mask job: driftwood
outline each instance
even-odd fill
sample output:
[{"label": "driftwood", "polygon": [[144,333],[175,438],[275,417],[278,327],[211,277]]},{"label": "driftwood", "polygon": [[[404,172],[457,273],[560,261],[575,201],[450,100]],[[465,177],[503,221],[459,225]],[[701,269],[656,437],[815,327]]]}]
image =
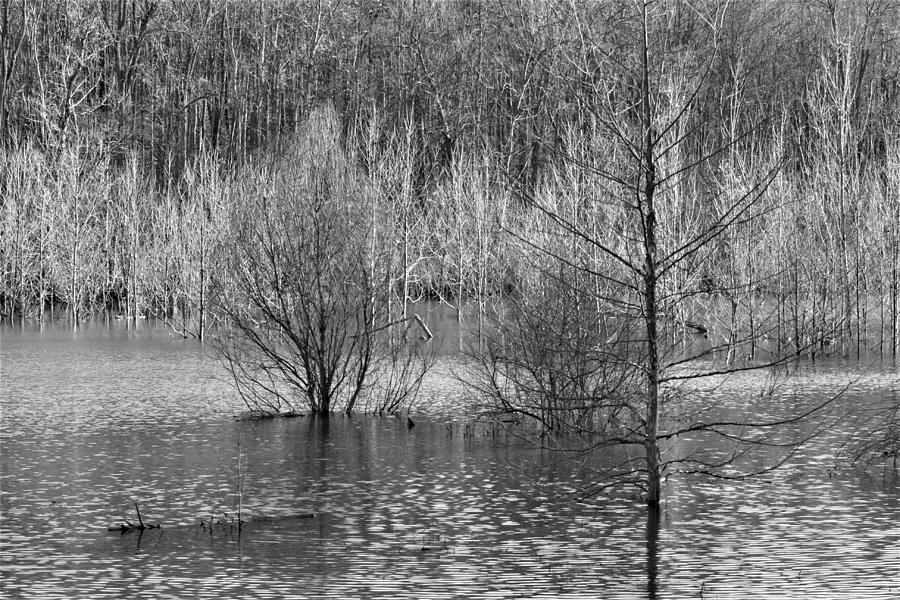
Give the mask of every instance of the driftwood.
[{"label": "driftwood", "polygon": [[288,520],[314,518],[316,513],[299,513],[295,514],[280,516],[264,516],[250,517],[246,522],[267,522]]},{"label": "driftwood", "polygon": [[211,518],[208,520],[203,519],[196,525],[205,531],[208,530],[211,532],[217,528],[226,528],[231,531],[236,528],[239,532],[244,525],[249,523],[270,522],[279,522],[291,520],[314,518],[316,513],[299,513],[287,515],[275,516],[259,516],[242,518],[238,515],[222,513],[222,518],[215,519]]},{"label": "driftwood", "polygon": [[245,411],[236,416],[234,420],[241,421],[246,421],[265,420],[279,418],[298,418],[307,416],[307,414],[299,411],[275,412],[268,412],[260,410],[256,410],[254,411]]},{"label": "driftwood", "polygon": [[160,529],[162,525],[149,523],[145,524],[139,509],[137,502],[134,503],[134,504],[138,519],[138,525],[134,525],[126,519],[123,519],[125,522],[108,528],[108,531],[116,531],[123,534],[135,531],[142,531],[150,529]]},{"label": "driftwood", "polygon": [[[179,525],[167,527],[167,529],[174,529],[198,527],[204,530],[211,530],[226,527],[230,529],[236,528],[240,529],[244,524],[260,522],[278,522],[290,520],[314,518],[316,513],[299,513],[276,516],[260,516],[240,518],[235,514],[230,515],[223,512],[218,519],[214,515],[208,519],[201,519],[196,525]],[[118,532],[122,535],[137,531],[142,532],[149,529],[163,529],[161,524],[152,524],[144,522],[137,503],[135,505],[139,523],[136,525],[123,518],[124,523],[119,523],[107,528],[109,532]]]},{"label": "driftwood", "polygon": [[425,341],[431,340],[434,336],[422,319],[417,313],[412,316],[419,325],[425,334],[419,339]]}]

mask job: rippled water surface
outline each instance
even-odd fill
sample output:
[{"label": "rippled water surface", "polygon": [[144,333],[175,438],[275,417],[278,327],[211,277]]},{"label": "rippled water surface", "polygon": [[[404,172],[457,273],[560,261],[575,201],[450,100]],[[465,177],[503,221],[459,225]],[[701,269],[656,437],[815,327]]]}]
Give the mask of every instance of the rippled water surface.
[{"label": "rippled water surface", "polygon": [[[195,343],[172,340],[165,331],[146,325],[134,332],[117,323],[72,330],[61,327],[0,329],[0,595],[4,598],[192,598],[513,597],[696,598],[781,597],[900,598],[900,495],[892,468],[864,475],[832,471],[831,436],[816,441],[783,470],[761,480],[738,482],[674,479],[667,482],[659,523],[648,522],[646,511],[638,502],[616,498],[585,505],[570,500],[580,483],[576,473],[512,439],[458,426],[428,412],[430,398],[440,393],[443,404],[456,388],[445,363],[432,380],[413,429],[403,419],[358,417],[314,421],[308,418],[247,422],[233,419],[240,407],[227,387],[216,379],[218,364]],[[896,393],[897,368],[881,365],[846,400],[862,404],[879,395]],[[250,521],[240,533],[225,525],[199,527],[200,520],[223,520],[240,509],[245,516],[288,517],[315,512],[315,517]],[[163,529],[122,535],[105,531],[113,522],[134,521],[137,501],[146,520],[163,524]],[[824,394],[846,379],[838,369],[809,375],[800,384]]]}]

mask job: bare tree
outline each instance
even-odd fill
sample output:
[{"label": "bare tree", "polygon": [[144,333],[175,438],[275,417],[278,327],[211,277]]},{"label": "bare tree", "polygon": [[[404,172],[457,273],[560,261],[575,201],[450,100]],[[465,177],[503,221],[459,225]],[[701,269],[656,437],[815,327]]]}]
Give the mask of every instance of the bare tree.
[{"label": "bare tree", "polygon": [[[767,288],[751,274],[709,281],[727,233],[738,231],[737,243],[747,244],[770,210],[768,189],[781,166],[781,156],[759,161],[726,184],[715,180],[723,150],[752,138],[759,126],[742,127],[731,140],[708,146],[696,110],[718,56],[718,42],[727,3],[636,2],[616,17],[614,34],[624,38],[606,45],[592,41],[595,31],[579,30],[580,47],[572,62],[590,80],[596,108],[582,119],[592,125],[579,139],[573,135],[558,159],[564,173],[533,194],[522,192],[545,225],[545,237],[509,227],[510,234],[552,259],[533,276],[544,283],[522,293],[511,310],[516,327],[511,337],[497,327],[503,350],[482,361],[483,383],[495,407],[537,420],[543,433],[560,427],[569,436],[542,436],[538,443],[583,456],[605,451],[619,458],[599,469],[592,493],[623,484],[639,488],[650,507],[659,505],[664,475],[698,473],[727,478],[745,477],[778,466],[819,429],[814,426],[784,440],[785,429],[825,413],[830,401],[760,420],[730,418],[712,403],[686,402],[686,393],[696,394],[698,387],[721,385],[721,377],[742,371],[778,367],[790,359],[772,352],[762,357],[754,355],[769,328],[754,311],[753,299]],[[730,304],[730,311],[745,311],[745,317],[732,316],[729,339],[680,342],[673,330],[683,328],[706,333],[708,319],[693,298],[726,289],[751,301]],[[778,451],[764,467],[745,461],[751,450],[762,448]],[[687,439],[711,449],[711,440],[724,440],[732,447],[727,453],[701,453]],[[721,365],[714,360],[720,348],[740,356]],[[539,398],[546,409],[534,415],[534,401],[521,402],[523,394]],[[585,421],[572,417],[599,406]],[[558,296],[541,309],[548,289]],[[523,340],[526,352],[513,350]],[[710,302],[717,312],[723,303]]]},{"label": "bare tree", "polygon": [[[220,281],[220,309],[230,327],[218,337],[218,348],[241,396],[250,409],[271,412],[307,410],[324,416],[335,410],[351,412],[382,384],[389,387],[381,392],[389,399],[375,405],[389,410],[408,405],[410,380],[418,370],[394,371],[399,361],[383,359],[396,356],[385,351],[384,339],[404,320],[390,320],[392,296],[388,273],[371,225],[370,203],[374,188],[344,155],[333,110],[321,109],[314,113],[287,154],[262,168],[244,172],[235,191],[242,201],[233,203],[231,230],[234,243],[228,259],[233,279]],[[387,381],[379,370],[388,366]]]},{"label": "bare tree", "polygon": [[215,156],[207,155],[198,158],[195,165],[184,172],[177,204],[168,208],[160,218],[167,220],[172,238],[167,246],[159,248],[162,256],[157,258],[157,264],[162,260],[172,276],[162,283],[168,284],[173,306],[169,307],[167,302],[160,302],[156,312],[179,335],[202,341],[218,321],[218,314],[212,309],[216,303],[210,300],[210,289],[214,280],[222,280],[224,264],[214,258],[225,253],[228,241],[227,204],[229,195],[233,190],[234,181],[225,175],[222,166]]},{"label": "bare tree", "polygon": [[53,178],[55,201],[60,208],[54,213],[55,221],[52,225],[59,251],[54,269],[57,273],[57,292],[67,303],[76,327],[80,318],[91,311],[95,304],[95,292],[103,288],[102,282],[105,278],[102,274],[100,224],[111,190],[108,154],[103,147],[93,147],[83,139],[77,146],[65,148],[55,166]]}]

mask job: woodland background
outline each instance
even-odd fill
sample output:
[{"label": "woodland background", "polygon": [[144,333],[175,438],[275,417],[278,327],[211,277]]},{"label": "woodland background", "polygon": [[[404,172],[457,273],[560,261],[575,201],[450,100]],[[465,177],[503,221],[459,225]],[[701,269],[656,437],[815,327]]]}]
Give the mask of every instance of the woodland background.
[{"label": "woodland background", "polygon": [[[481,311],[508,296],[521,296],[542,268],[555,269],[543,256],[551,245],[558,256],[583,257],[591,246],[548,228],[535,202],[568,216],[601,239],[619,226],[605,186],[586,166],[613,171],[622,160],[603,115],[628,119],[641,89],[635,55],[637,25],[629,2],[509,1],[88,1],[74,2],[2,0],[0,17],[0,303],[4,316],[34,317],[54,305],[78,317],[103,311],[163,318],[184,335],[200,337],[220,317],[215,303],[227,299],[236,221],[248,217],[247,204],[265,196],[267,172],[319,156],[304,139],[326,139],[343,158],[326,162],[353,175],[345,207],[362,215],[328,231],[351,238],[364,228],[379,280],[405,303],[425,297]],[[688,291],[686,316],[670,315],[681,328],[719,329],[724,337],[766,321],[779,344],[840,343],[845,352],[898,351],[900,284],[900,2],[819,0],[735,2],[722,12],[719,1],[661,3],[652,40],[654,94],[682,107],[666,167],[683,175],[668,189],[659,213],[660,229],[672,239],[728,209],[721,198],[763,183],[753,219],[738,220],[686,269],[671,273],[665,285]],[[716,304],[698,325],[696,303]]]}]

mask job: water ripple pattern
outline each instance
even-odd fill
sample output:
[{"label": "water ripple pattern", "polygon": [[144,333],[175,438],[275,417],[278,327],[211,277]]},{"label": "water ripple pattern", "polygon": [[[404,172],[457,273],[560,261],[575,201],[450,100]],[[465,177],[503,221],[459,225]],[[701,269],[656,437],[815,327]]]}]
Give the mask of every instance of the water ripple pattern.
[{"label": "water ripple pattern", "polygon": [[[827,440],[820,440],[786,469],[763,479],[731,482],[671,478],[666,484],[658,528],[650,528],[645,507],[628,498],[603,499],[587,504],[571,501],[581,482],[576,467],[488,429],[466,430],[435,416],[415,415],[416,426],[409,429],[405,419],[363,417],[238,421],[233,418],[239,407],[227,386],[217,379],[218,364],[196,344],[171,340],[162,329],[96,328],[79,331],[3,329],[0,345],[0,598],[597,598],[900,598],[900,502],[895,473],[832,473]],[[113,521],[135,520],[133,503],[138,502],[144,518],[164,527],[122,535],[105,531]],[[853,402],[889,388],[896,371],[887,370]],[[240,531],[226,523],[239,510],[248,521]],[[457,385],[442,369],[443,391]],[[823,377],[808,377],[805,386],[825,385]],[[224,523],[208,529],[201,520]],[[292,518],[314,512],[316,518]]]}]

